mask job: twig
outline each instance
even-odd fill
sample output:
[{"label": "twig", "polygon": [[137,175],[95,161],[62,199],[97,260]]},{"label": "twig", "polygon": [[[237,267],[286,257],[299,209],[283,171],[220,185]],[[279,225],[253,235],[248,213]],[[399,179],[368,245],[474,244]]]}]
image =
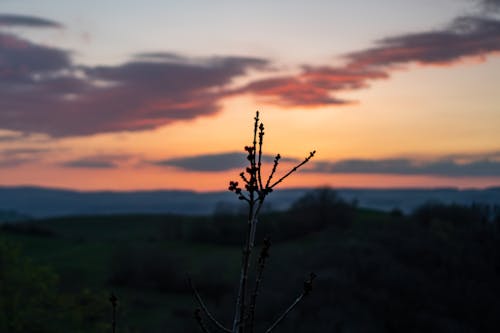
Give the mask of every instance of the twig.
[{"label": "twig", "polygon": [[300,163],[294,167],[282,177],[277,181],[270,186],[271,189],[280,183],[294,172],[298,170],[299,168],[305,164],[315,155],[316,151],[315,150],[311,152],[310,153],[308,157],[307,157]]},{"label": "twig", "polygon": [[265,333],[269,333],[273,331],[285,318],[302,300],[302,299],[310,293],[312,289],[312,283],[316,276],[313,272],[312,274],[311,272],[309,280],[304,281],[304,286],[303,291],[295,300],[271,326],[267,329]]},{"label": "twig", "polygon": [[193,292],[198,303],[203,311],[206,315],[214,324],[216,326],[223,331],[229,333],[232,331],[222,325],[210,312],[204,303],[202,299],[194,285],[191,279],[192,278],[188,278],[189,285]]},{"label": "twig", "polygon": [[273,167],[271,173],[270,173],[265,187],[267,189],[265,190],[270,189],[270,183],[277,169],[278,163],[279,165],[279,160],[281,159],[281,155],[278,153],[275,157]]},{"label": "twig", "polygon": [[259,150],[258,155],[259,153],[258,160],[258,164],[257,175],[259,187],[259,191],[263,191],[264,190],[262,181],[261,170],[262,150],[263,141],[264,133],[264,125],[261,123],[259,127]]},{"label": "twig", "polygon": [[198,307],[194,312],[194,316],[197,322],[201,329],[204,333],[210,333],[210,332],[204,323],[200,314],[201,311]]}]

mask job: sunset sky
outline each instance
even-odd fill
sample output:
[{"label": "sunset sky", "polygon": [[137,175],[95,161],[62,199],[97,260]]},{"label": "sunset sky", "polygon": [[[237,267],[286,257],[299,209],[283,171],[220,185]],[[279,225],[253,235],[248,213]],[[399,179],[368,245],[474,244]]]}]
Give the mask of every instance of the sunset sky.
[{"label": "sunset sky", "polygon": [[334,187],[440,187],[481,188],[500,185],[500,0],[262,1],[177,1],[155,0],[132,1],[0,0],[0,186],[32,185],[83,190],[188,189],[199,191],[224,190],[245,164],[243,147],[251,142],[252,120],[258,109],[266,128],[264,150],[270,160],[277,153],[288,158],[280,165],[282,173],[316,149],[316,158],[284,185],[290,187],[328,185]]}]

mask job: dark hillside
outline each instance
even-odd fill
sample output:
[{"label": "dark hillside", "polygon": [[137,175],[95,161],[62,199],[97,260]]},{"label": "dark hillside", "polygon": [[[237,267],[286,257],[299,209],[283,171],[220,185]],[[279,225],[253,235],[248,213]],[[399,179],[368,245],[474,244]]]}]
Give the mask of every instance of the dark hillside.
[{"label": "dark hillside", "polygon": [[[314,271],[318,276],[313,292],[280,328],[281,332],[498,332],[500,325],[500,236],[498,219],[465,221],[461,224],[450,220],[441,208],[429,211],[425,224],[417,211],[412,215],[404,215],[397,211],[390,213],[356,208],[329,192],[316,192],[293,205],[289,211],[263,214],[259,223],[263,232],[258,237],[269,234],[273,240],[269,265],[264,277],[261,303],[256,314],[260,329],[273,320],[274,315],[289,304],[300,291],[305,272]],[[112,291],[120,298],[119,331],[148,332],[196,332],[197,328],[191,314],[196,304],[185,282],[186,273],[190,274],[212,310],[225,320],[229,321],[235,294],[235,279],[239,269],[240,241],[237,236],[244,217],[231,214],[217,214],[204,217],[184,217],[173,215],[131,215],[70,217],[37,221],[36,228],[13,226],[3,227],[0,232],[0,243],[21,245],[23,256],[30,257],[33,266],[49,266],[51,273],[58,277],[53,294],[73,298],[85,291],[102,299]],[[449,209],[464,210],[477,208],[444,205]],[[88,326],[88,332],[97,332],[99,328]],[[54,320],[50,311],[45,318],[49,322]],[[61,321],[72,321],[63,315]],[[82,316],[84,309],[75,312]]]}]

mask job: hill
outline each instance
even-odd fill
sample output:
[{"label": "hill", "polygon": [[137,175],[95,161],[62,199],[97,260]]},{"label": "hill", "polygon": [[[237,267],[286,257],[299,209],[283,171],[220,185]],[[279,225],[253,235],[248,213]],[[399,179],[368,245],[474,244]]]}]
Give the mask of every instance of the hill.
[{"label": "hill", "polygon": [[[120,214],[142,213],[153,214],[165,214],[204,215],[211,214],[215,211],[225,210],[234,212],[240,209],[230,192],[209,192],[175,191],[170,190],[148,191],[115,192],[111,191],[90,191],[86,192],[34,187],[0,187],[0,221],[20,219],[26,215],[36,218],[76,215]],[[361,207],[389,211],[394,208],[398,208],[405,212],[409,212],[426,201],[431,200],[449,203],[469,204],[475,202],[494,204],[500,204],[500,188],[462,190],[449,188],[450,189],[337,189],[339,195],[349,201],[356,200]],[[269,198],[268,209],[280,211],[288,209],[291,203],[303,195],[308,189],[283,189],[275,193]]]}]

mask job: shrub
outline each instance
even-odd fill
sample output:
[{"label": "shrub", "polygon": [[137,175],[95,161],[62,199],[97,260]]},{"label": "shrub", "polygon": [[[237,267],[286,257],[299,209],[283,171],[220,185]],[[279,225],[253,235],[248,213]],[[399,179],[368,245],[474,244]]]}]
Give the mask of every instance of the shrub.
[{"label": "shrub", "polygon": [[103,297],[88,290],[75,294],[64,294],[59,291],[58,284],[58,277],[50,268],[34,264],[28,259],[22,256],[19,249],[10,243],[0,239],[0,332],[17,333],[60,333],[69,331],[74,332],[101,332],[109,328],[107,314],[107,305]]},{"label": "shrub", "polygon": [[487,221],[489,219],[487,206],[475,204],[469,206],[456,204],[446,204],[439,202],[428,202],[416,208],[411,215],[423,226],[429,226],[433,222],[440,222],[449,223],[456,227],[470,226],[476,224]]},{"label": "shrub", "polygon": [[129,287],[141,289],[150,289],[165,292],[181,292],[186,289],[185,276],[183,262],[180,258],[170,253],[165,253],[164,250],[157,247],[144,247],[138,248],[124,247],[116,250],[112,257],[109,281],[112,285]]},{"label": "shrub", "polygon": [[305,227],[315,231],[320,230],[330,225],[345,228],[351,224],[355,213],[355,207],[348,203],[338,196],[336,192],[328,188],[321,188],[307,193],[302,197],[293,203],[289,211],[290,217],[292,221],[296,221],[300,223]]}]

